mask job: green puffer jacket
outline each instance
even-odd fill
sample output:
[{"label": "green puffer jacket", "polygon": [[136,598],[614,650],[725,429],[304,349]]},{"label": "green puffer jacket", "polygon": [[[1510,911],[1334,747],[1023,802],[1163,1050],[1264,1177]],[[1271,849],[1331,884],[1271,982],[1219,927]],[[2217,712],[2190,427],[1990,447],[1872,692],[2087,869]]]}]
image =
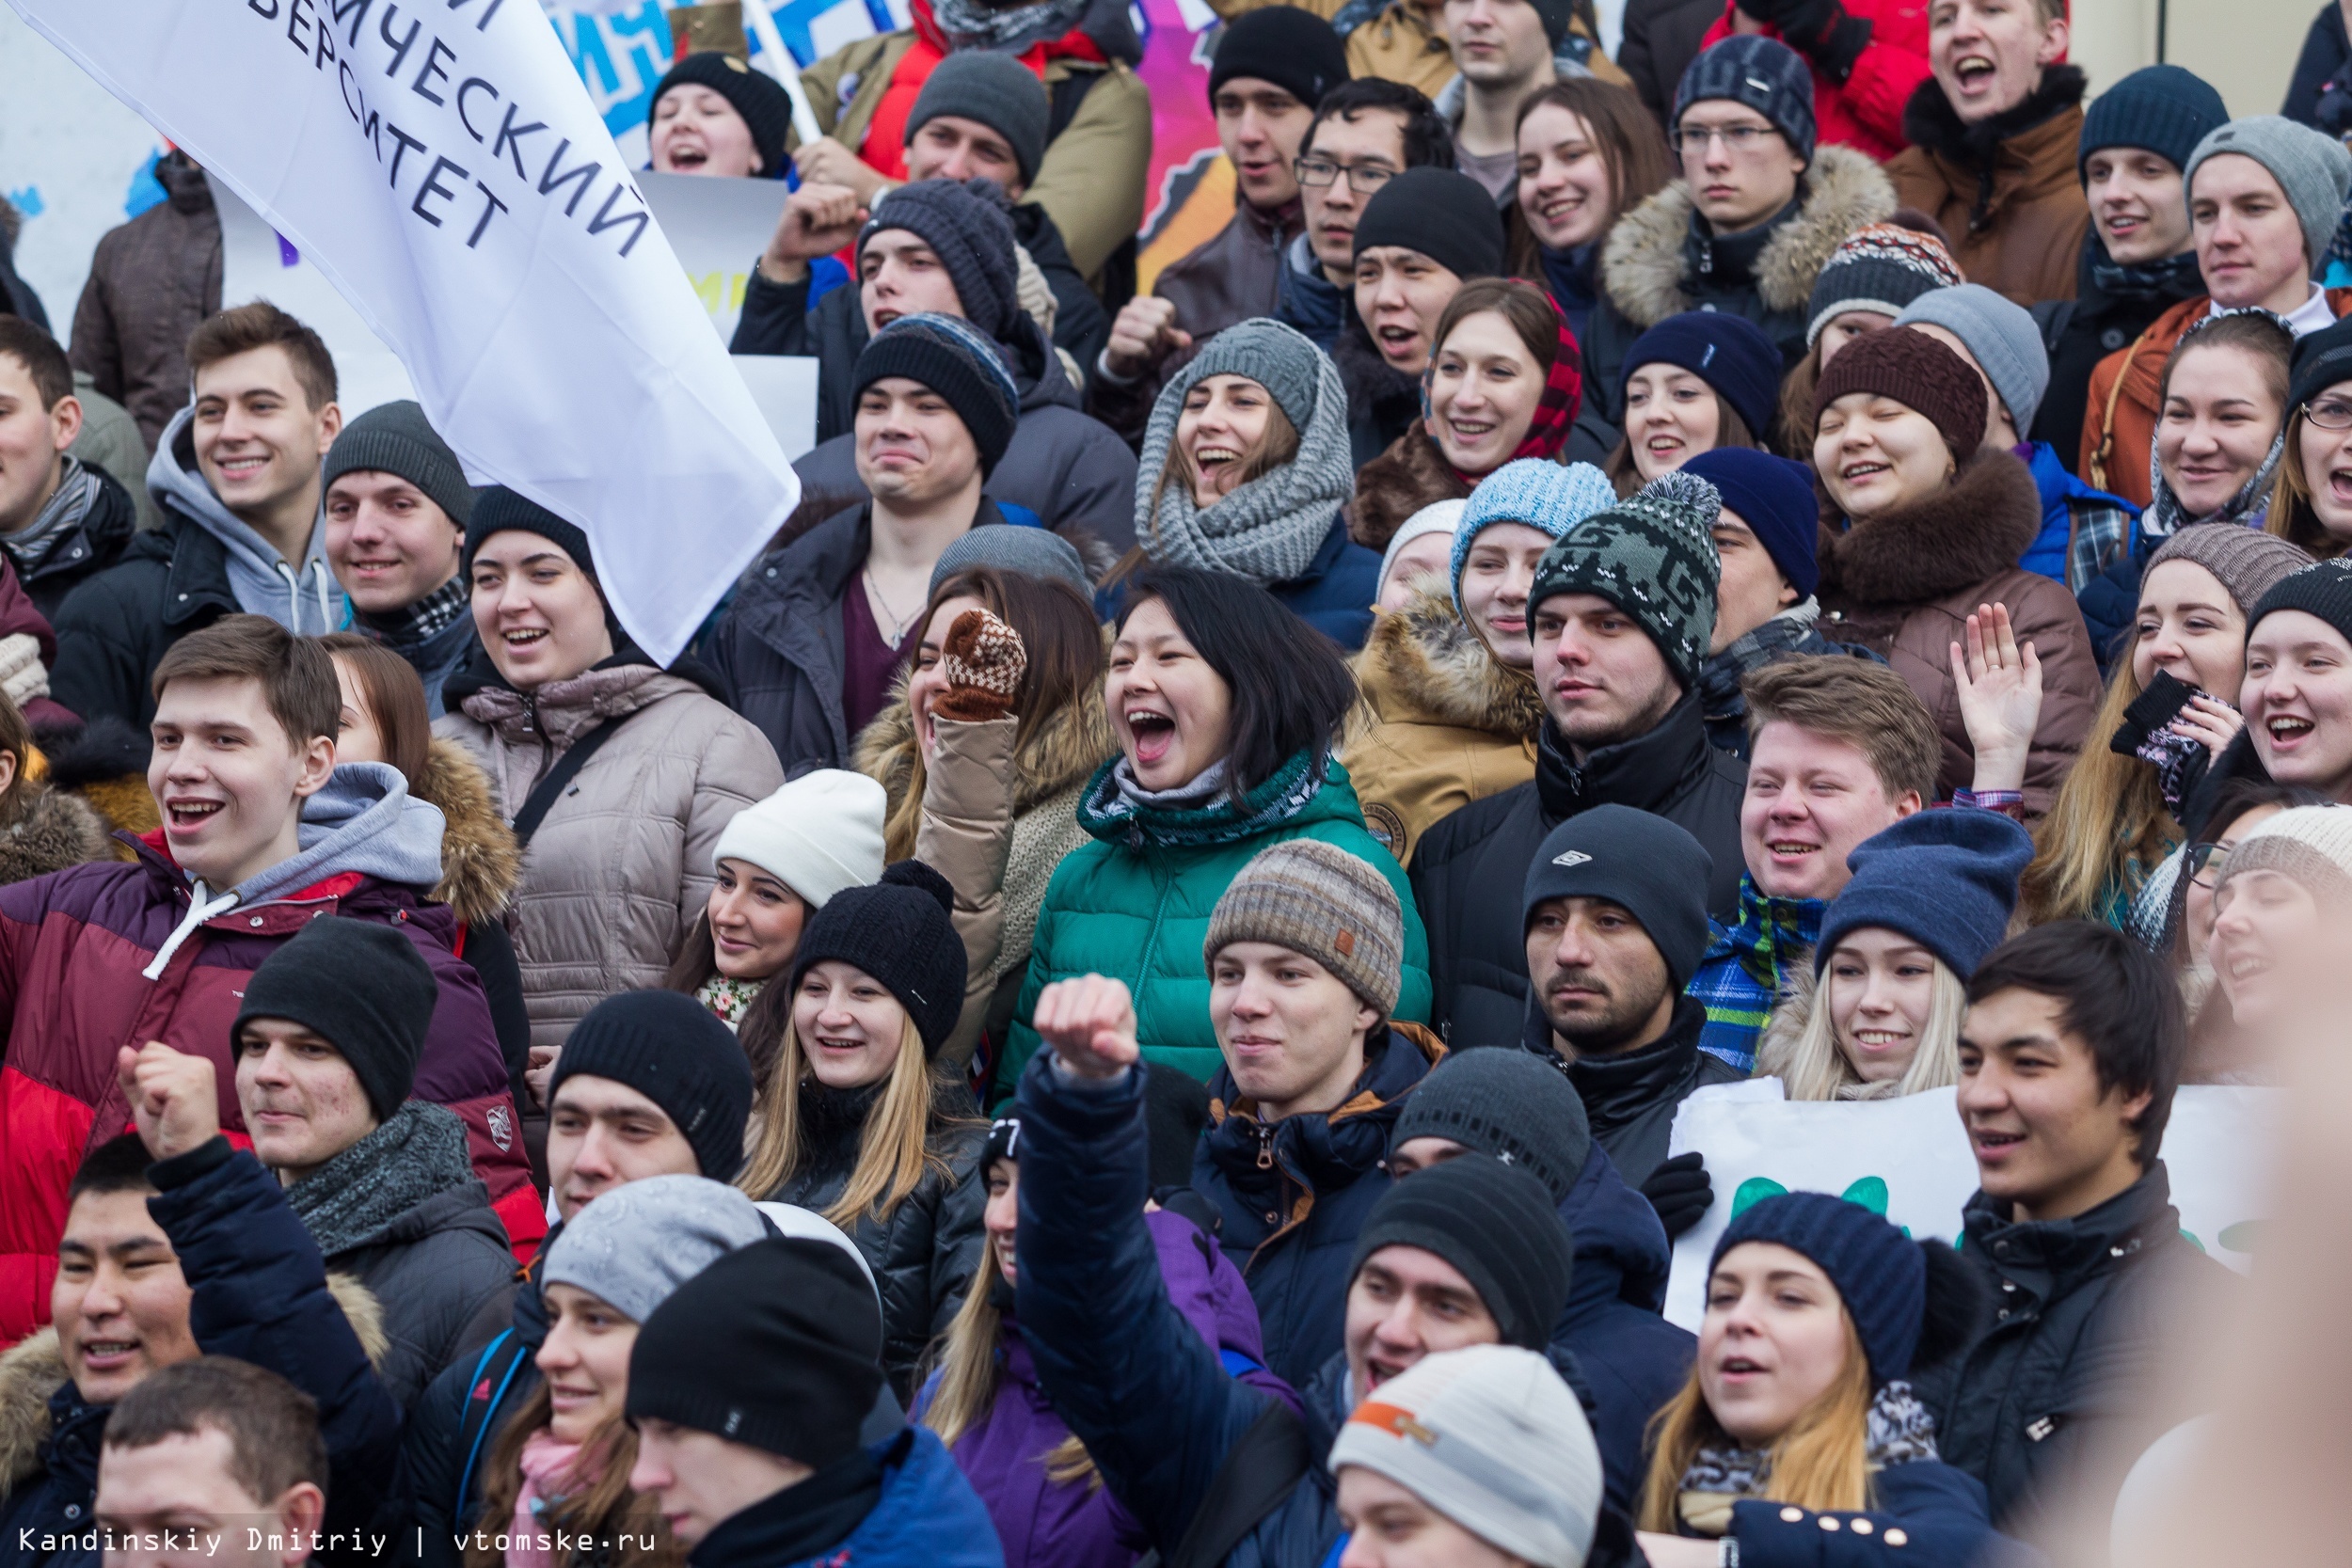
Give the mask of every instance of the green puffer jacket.
[{"label": "green puffer jacket", "polygon": [[1426,937],[1404,870],[1366,828],[1348,773],[1335,758],[1325,758],[1319,779],[1311,774],[1309,753],[1300,752],[1236,806],[1229,798],[1200,810],[1156,811],[1129,808],[1110,780],[1116,757],[1097,770],[1080,794],[1078,819],[1094,838],[1065,856],[1047,887],[1036,925],[1029,967],[992,1099],[1009,1098],[1039,1039],[1029,1023],[1041,990],[1051,982],[1094,972],[1124,980],[1135,993],[1142,1054],[1208,1083],[1223,1064],[1209,1016],[1209,986],[1202,951],[1213,909],[1235,875],[1259,850],[1288,838],[1309,836],[1345,848],[1379,869],[1396,892],[1405,915],[1404,972],[1394,1019],[1425,1022],[1433,1001]]}]

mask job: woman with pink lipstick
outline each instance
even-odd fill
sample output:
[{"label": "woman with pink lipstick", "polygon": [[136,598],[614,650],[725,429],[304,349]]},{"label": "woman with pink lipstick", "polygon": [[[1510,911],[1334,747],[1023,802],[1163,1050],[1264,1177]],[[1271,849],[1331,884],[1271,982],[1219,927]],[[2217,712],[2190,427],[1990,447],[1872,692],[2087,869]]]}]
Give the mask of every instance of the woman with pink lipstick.
[{"label": "woman with pink lipstick", "polygon": [[2287,403],[2290,408],[2274,488],[2266,505],[2264,527],[2299,545],[2316,559],[2334,559],[2352,547],[2352,327],[2340,323],[2302,339],[2296,347]]},{"label": "woman with pink lipstick", "polygon": [[1623,409],[1623,436],[1603,467],[1622,497],[1704,452],[1724,447],[1762,448],[1773,419],[1782,373],[1780,352],[1763,330],[1745,318],[1724,311],[1703,310],[1670,316],[1641,335],[1628,352],[1619,402]]},{"label": "woman with pink lipstick", "polygon": [[2207,318],[2183,337],[2165,365],[2161,381],[2152,477],[2153,500],[2140,520],[2141,534],[2160,540],[2195,522],[2229,522],[2261,528],[2283,450],[2293,339],[2286,328],[2265,313],[2251,312]]},{"label": "woman with pink lipstick", "polygon": [[1347,515],[1355,537],[1380,549],[1413,514],[1436,501],[1466,498],[1478,482],[1508,461],[1530,457],[1558,461],[1582,404],[1578,345],[1555,304],[1536,286],[1518,279],[1482,278],[1462,286],[1438,318],[1424,382],[1424,417],[1358,473]]},{"label": "woman with pink lipstick", "polygon": [[1778,1006],[1759,1044],[1757,1073],[1781,1078],[1791,1101],[1886,1100],[1958,1083],[1958,1041],[1969,975],[2002,938],[2015,903],[2017,877],[2032,854],[2032,842],[2022,827],[1995,811],[1954,809],[1915,812],[1863,842],[1848,859],[1853,875],[1824,913],[1808,984],[1800,969],[1794,993]]},{"label": "woman with pink lipstick", "polygon": [[1963,1568],[1997,1551],[1982,1484],[1937,1458],[1935,1423],[1910,1379],[1964,1348],[1983,1289],[1947,1244],[1915,1242],[1870,1209],[1821,1193],[1796,1192],[1767,1197],[1736,1215],[1717,1243],[1709,1266],[1698,1354],[1689,1382],[1658,1417],[1648,1475],[1639,1512],[1640,1544],[1652,1568],[1705,1568],[1740,1560]]}]

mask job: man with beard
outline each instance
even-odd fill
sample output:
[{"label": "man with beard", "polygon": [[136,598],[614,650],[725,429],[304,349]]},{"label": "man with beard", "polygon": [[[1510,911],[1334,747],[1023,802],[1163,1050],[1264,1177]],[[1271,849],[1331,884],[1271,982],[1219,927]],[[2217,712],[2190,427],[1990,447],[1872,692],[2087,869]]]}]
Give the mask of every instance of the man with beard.
[{"label": "man with beard", "polygon": [[[1593,1137],[1629,1182],[1650,1196],[1671,1234],[1706,1211],[1704,1199],[1692,1210],[1675,1177],[1707,1179],[1695,1157],[1666,1163],[1669,1132],[1679,1102],[1699,1086],[1740,1080],[1740,1070],[1698,1048],[1706,1008],[1683,991],[1709,942],[1705,895],[1711,870],[1710,856],[1690,832],[1663,818],[1625,805],[1608,804],[1572,816],[1547,835],[1527,872],[1522,902],[1531,1001],[1522,1046],[1560,1068],[1583,1100]],[[1668,1179],[1676,1202],[1649,1190],[1654,1174]]]}]

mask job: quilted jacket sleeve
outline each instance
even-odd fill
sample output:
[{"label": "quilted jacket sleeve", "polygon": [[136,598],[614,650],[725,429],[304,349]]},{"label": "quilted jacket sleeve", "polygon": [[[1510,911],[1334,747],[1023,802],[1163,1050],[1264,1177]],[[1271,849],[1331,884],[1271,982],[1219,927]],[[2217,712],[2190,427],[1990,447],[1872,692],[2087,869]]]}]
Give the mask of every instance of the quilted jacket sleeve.
[{"label": "quilted jacket sleeve", "polygon": [[994,989],[989,977],[1000,951],[1004,918],[1003,888],[1013,832],[1015,770],[1012,743],[1019,721],[1009,717],[979,722],[937,720],[937,750],[929,764],[914,856],[939,871],[955,889],[953,923],[965,949],[968,980],[961,1016],[940,1054],[958,1069],[970,1061]]}]

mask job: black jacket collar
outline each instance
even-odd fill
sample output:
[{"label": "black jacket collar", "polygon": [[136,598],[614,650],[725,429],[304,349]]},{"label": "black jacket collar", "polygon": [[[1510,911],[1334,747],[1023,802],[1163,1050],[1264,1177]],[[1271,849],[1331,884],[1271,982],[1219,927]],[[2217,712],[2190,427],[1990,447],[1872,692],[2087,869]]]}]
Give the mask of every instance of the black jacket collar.
[{"label": "black jacket collar", "polygon": [[[690,1554],[694,1568],[765,1568],[814,1559],[845,1542],[880,1502],[883,1482],[882,1470],[870,1453],[860,1448],[803,1480],[721,1522]],[[911,1430],[900,1441],[912,1442]]]},{"label": "black jacket collar", "polygon": [[1549,717],[1540,727],[1536,786],[1547,827],[1599,804],[1618,803],[1651,811],[1671,800],[1689,780],[1708,768],[1709,760],[1703,708],[1697,693],[1688,691],[1649,732],[1634,738],[1595,749],[1581,766],[1574,762]]},{"label": "black jacket collar", "polygon": [[2041,84],[2023,102],[1982,121],[1967,124],[1953,109],[1941,85],[1931,75],[1922,80],[1904,109],[1904,129],[1908,139],[1966,168],[1989,169],[1996,158],[1998,145],[2080,103],[2088,88],[2087,77],[2078,67],[2063,64],[2045,67]]},{"label": "black jacket collar", "polygon": [[1700,1067],[1698,1041],[1707,1018],[1704,1006],[1691,996],[1678,996],[1666,1034],[1649,1046],[1621,1055],[1564,1061],[1553,1049],[1549,1027],[1540,1009],[1530,1005],[1527,1045],[1559,1065],[1582,1100],[1595,1135],[1612,1131],[1666,1101],[1678,1100]]},{"label": "black jacket collar", "polygon": [[2178,1232],[2178,1212],[2169,1200],[2168,1174],[2159,1159],[2130,1188],[2091,1210],[2064,1220],[2036,1222],[2012,1220],[2010,1206],[1978,1190],[1964,1208],[1963,1225],[1968,1251],[1983,1259],[1996,1274],[2042,1298],[2061,1294]]}]

